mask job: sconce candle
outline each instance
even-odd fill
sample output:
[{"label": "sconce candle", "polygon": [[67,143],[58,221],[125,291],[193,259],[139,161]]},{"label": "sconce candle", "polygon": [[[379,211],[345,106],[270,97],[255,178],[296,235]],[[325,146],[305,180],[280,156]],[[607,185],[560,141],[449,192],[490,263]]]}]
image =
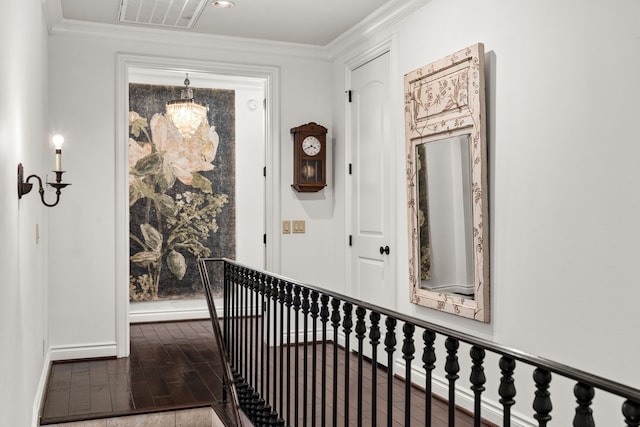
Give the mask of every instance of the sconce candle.
[{"label": "sconce candle", "polygon": [[55,171],[62,171],[61,162],[61,149],[64,142],[64,138],[61,134],[57,134],[52,137],[52,141],[55,147]]}]

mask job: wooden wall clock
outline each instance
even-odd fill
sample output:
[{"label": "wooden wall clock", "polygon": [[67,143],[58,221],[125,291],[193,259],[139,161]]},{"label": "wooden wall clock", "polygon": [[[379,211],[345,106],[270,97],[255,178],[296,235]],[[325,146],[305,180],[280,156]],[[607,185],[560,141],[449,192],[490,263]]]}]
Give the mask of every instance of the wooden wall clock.
[{"label": "wooden wall clock", "polygon": [[293,135],[294,145],[294,177],[292,187],[299,192],[317,192],[323,189],[326,185],[326,137],[327,129],[317,123],[312,122],[290,129]]}]

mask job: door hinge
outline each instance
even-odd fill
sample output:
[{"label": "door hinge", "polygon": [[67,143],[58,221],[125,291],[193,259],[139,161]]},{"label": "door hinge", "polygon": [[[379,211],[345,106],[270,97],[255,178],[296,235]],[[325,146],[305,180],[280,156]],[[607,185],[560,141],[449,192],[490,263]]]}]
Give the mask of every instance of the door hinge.
[{"label": "door hinge", "polygon": [[349,163],[348,168],[348,174],[351,175],[352,175],[352,163]]},{"label": "door hinge", "polygon": [[267,171],[267,169],[265,165],[263,168],[263,176],[266,177]]},{"label": "door hinge", "polygon": [[353,244],[353,240],[352,235],[349,235],[349,240],[348,238],[349,244],[349,246],[352,246]]},{"label": "door hinge", "polygon": [[267,237],[266,233],[264,234],[263,235],[263,244],[265,244],[266,246],[267,242]]},{"label": "door hinge", "polygon": [[349,104],[350,103],[352,102],[352,92],[351,90],[347,90],[346,92]]}]

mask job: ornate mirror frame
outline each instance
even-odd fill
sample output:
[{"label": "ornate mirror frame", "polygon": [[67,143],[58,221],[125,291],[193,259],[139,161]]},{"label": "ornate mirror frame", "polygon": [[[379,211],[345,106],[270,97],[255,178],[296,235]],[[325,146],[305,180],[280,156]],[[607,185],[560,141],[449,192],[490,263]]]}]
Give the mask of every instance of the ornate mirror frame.
[{"label": "ornate mirror frame", "polygon": [[[413,303],[483,322],[490,322],[489,275],[489,250],[487,184],[484,67],[484,46],[479,43],[406,74],[404,78],[406,147],[407,159],[408,222],[410,299]],[[417,145],[432,142],[459,135],[469,135],[470,145],[471,211],[472,222],[473,284],[474,294],[472,298],[460,294],[431,290],[422,286],[421,262],[419,228],[418,185],[416,150]]]}]

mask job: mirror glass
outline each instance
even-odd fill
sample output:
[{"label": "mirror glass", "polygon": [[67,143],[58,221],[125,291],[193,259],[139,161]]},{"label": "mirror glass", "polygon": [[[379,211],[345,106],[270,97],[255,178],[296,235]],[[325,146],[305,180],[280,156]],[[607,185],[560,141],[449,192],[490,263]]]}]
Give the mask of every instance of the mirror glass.
[{"label": "mirror glass", "polygon": [[420,288],[434,291],[458,294],[473,298],[474,294],[472,223],[470,152],[470,135],[466,134],[428,142],[424,142],[416,145],[417,204],[419,249]]}]

